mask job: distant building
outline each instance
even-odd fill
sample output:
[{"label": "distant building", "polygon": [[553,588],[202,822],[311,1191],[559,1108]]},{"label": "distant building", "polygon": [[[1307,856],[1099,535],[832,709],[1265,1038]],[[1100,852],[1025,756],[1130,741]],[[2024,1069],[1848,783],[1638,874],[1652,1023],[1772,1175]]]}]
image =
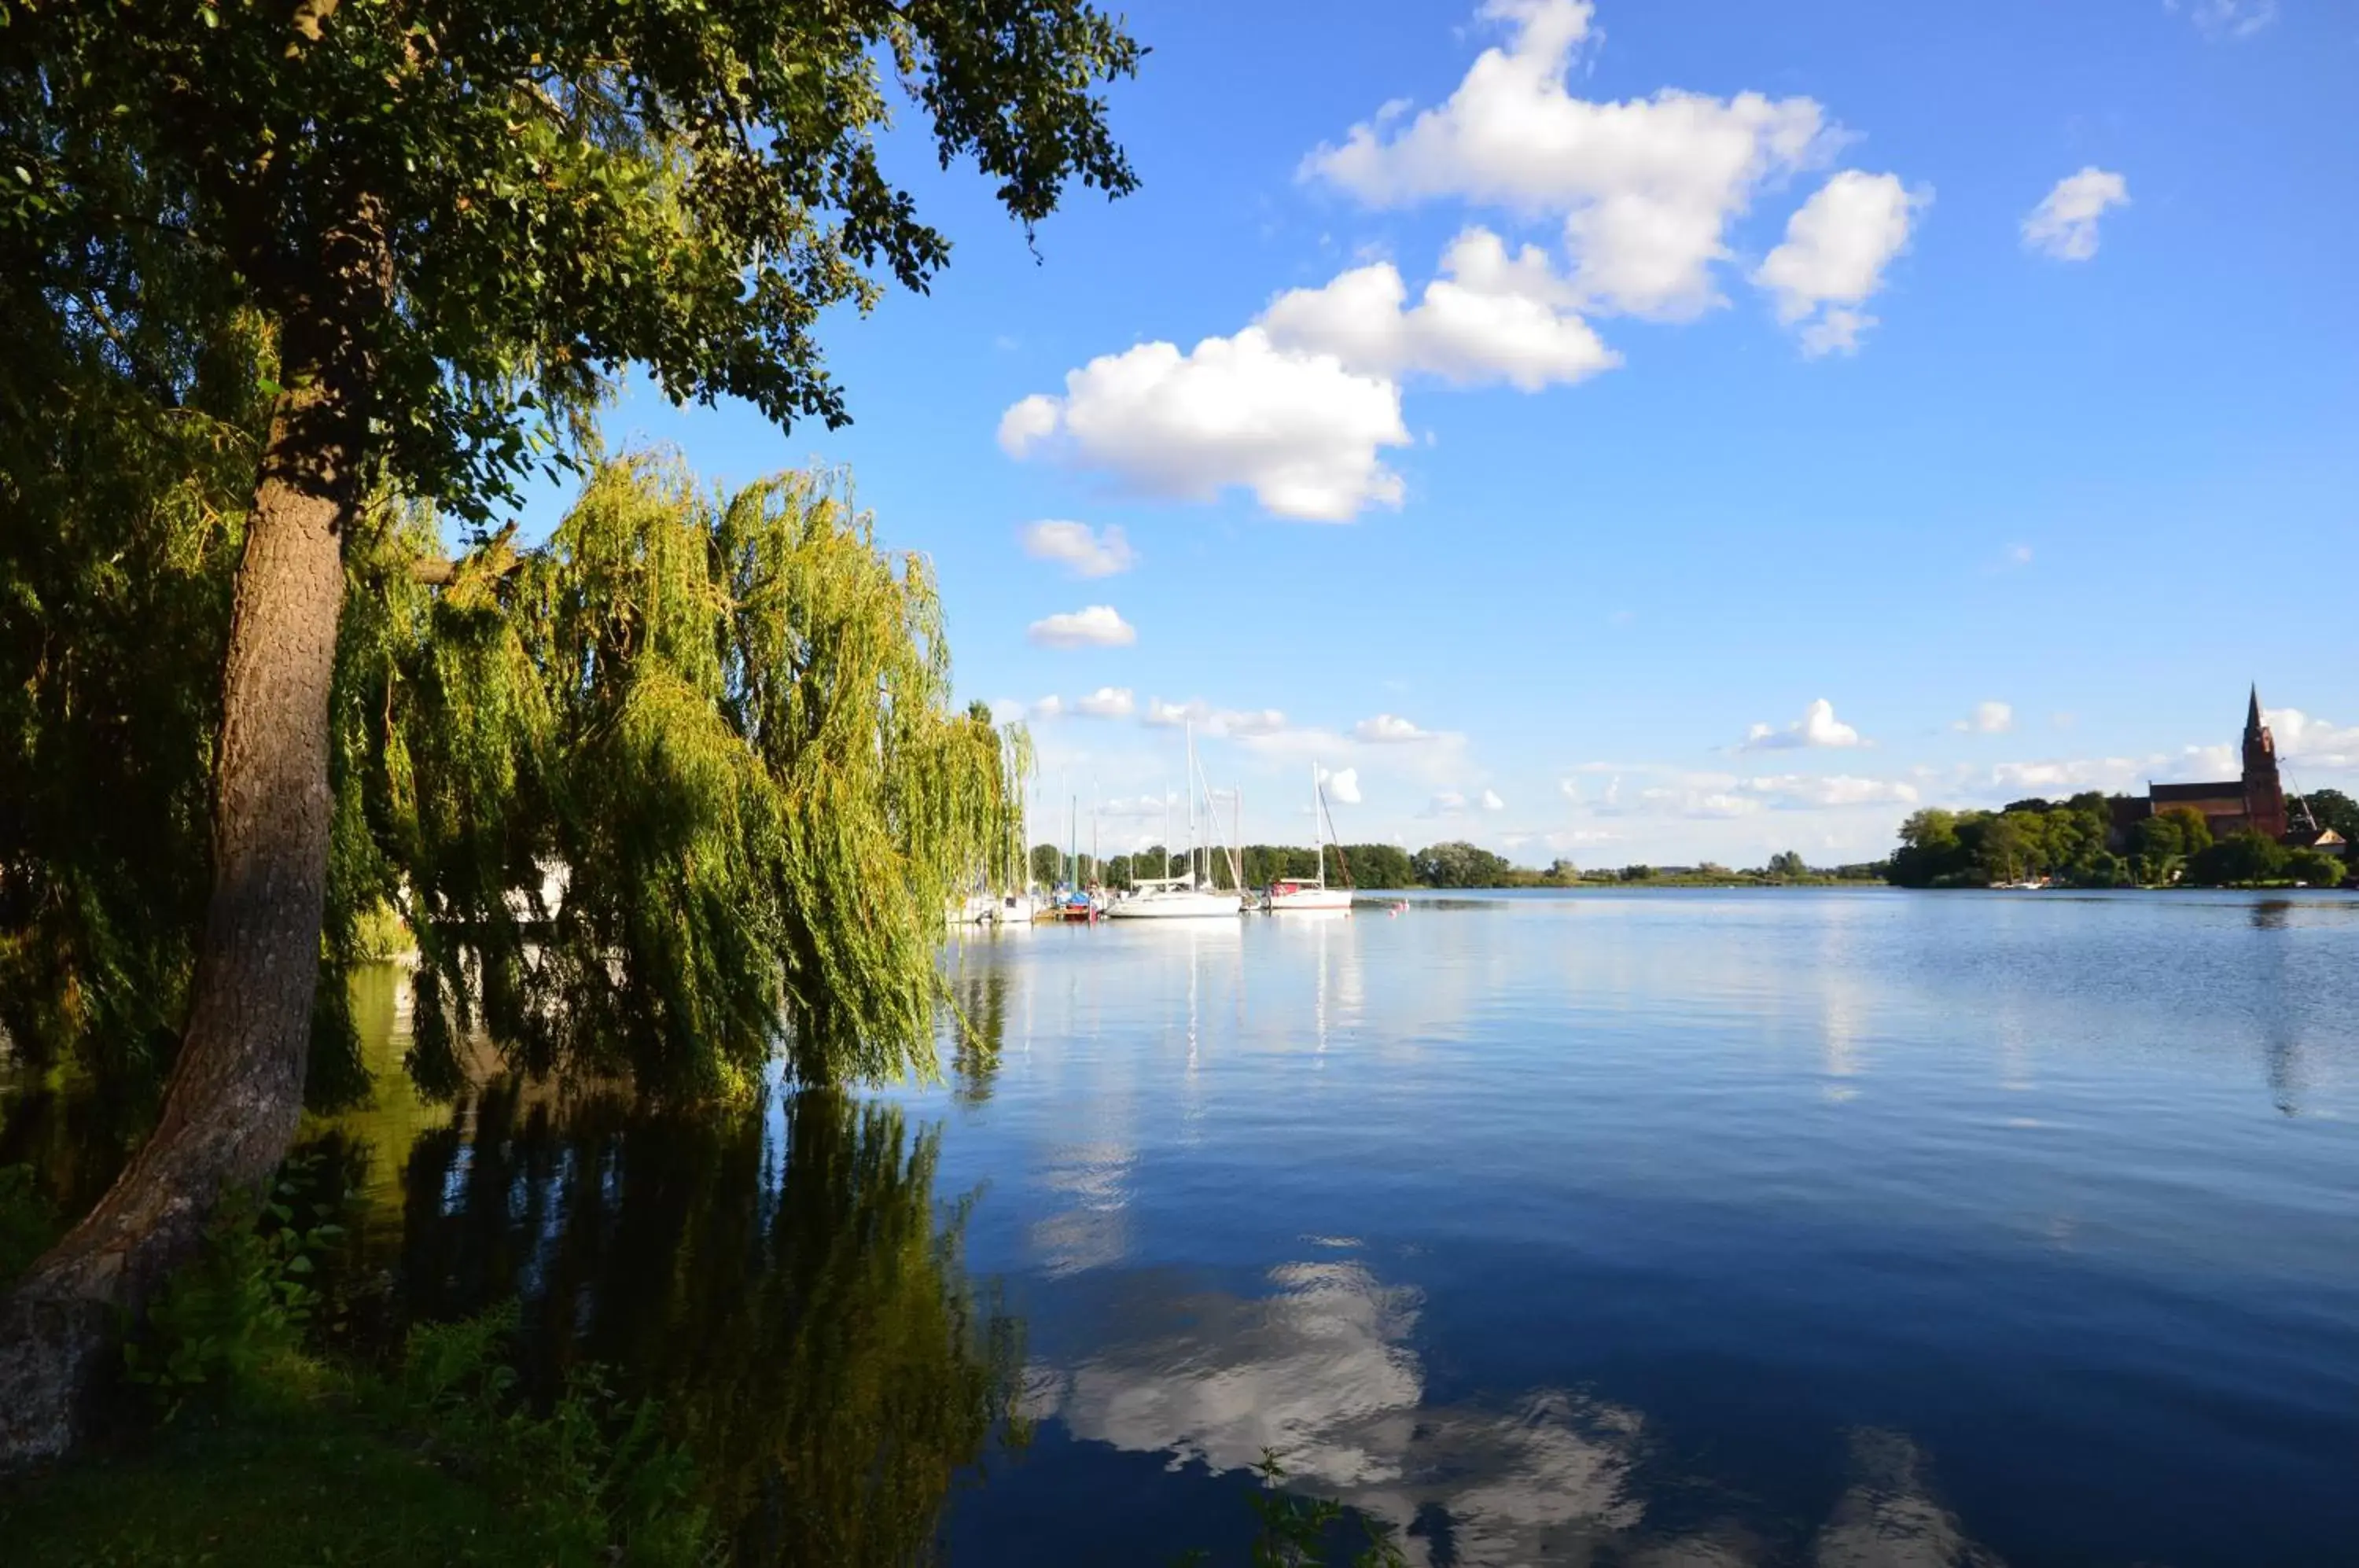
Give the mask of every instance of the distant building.
[{"label": "distant building", "polygon": [[2125,796],[2113,798],[2113,824],[2117,833],[2125,835],[2137,821],[2172,809],[2193,809],[2204,817],[2215,840],[2250,829],[2277,842],[2288,841],[2288,806],[2279,774],[2274,737],[2263,720],[2256,685],[2251,693],[2243,742],[2243,771],[2239,780],[2151,785],[2146,797]]}]

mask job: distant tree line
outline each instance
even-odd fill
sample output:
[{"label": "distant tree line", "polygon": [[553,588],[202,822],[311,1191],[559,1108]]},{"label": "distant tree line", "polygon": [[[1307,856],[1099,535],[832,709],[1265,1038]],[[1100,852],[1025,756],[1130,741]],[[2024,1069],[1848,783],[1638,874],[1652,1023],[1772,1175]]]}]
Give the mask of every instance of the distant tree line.
[{"label": "distant tree line", "polygon": [[[2343,860],[2319,848],[2290,848],[2249,829],[2216,840],[2201,812],[2180,806],[2137,820],[2118,844],[2112,837],[2113,811],[2108,796],[2091,790],[2059,802],[2035,798],[2012,802],[1998,811],[1927,809],[1911,815],[1899,829],[1901,846],[1889,862],[1888,879],[1897,886],[1918,887],[1984,887],[2044,879],[2086,887],[2184,885],[2219,887],[2292,881],[2319,888],[2338,886],[2349,871]],[[2339,791],[2321,789],[2303,798],[2319,825],[2353,839],[2359,827],[2359,803]]]},{"label": "distant tree line", "polygon": [[[1738,871],[1709,861],[1691,866],[1628,866],[1583,871],[1569,859],[1558,858],[1544,869],[1516,866],[1500,855],[1464,841],[1449,841],[1413,852],[1384,843],[1329,846],[1324,862],[1328,883],[1375,891],[1422,887],[1452,889],[1588,886],[1766,886],[1884,880],[1886,867],[1883,861],[1813,869],[1798,852],[1784,851],[1758,868]],[[1046,843],[1034,846],[1029,856],[1033,881],[1046,887],[1068,881],[1128,889],[1141,879],[1186,874],[1186,852],[1157,845],[1101,860],[1082,852],[1069,859],[1064,847]],[[1247,887],[1317,875],[1319,858],[1310,846],[1248,844],[1239,856]],[[1233,880],[1227,855],[1215,849],[1199,858],[1211,885],[1226,889]]]},{"label": "distant tree line", "polygon": [[[1328,847],[1324,872],[1329,883],[1371,889],[1402,888],[1419,885],[1408,852],[1391,844],[1369,844]],[[1073,856],[1072,877],[1082,884],[1127,889],[1142,879],[1185,876],[1189,865],[1185,848],[1151,844],[1132,853],[1100,858],[1082,853]],[[1288,878],[1309,878],[1318,874],[1318,854],[1310,846],[1250,844],[1240,855],[1246,886],[1257,887]],[[1033,880],[1052,887],[1068,879],[1067,854],[1061,846],[1043,843],[1033,847],[1030,859]],[[1233,880],[1226,851],[1199,851],[1199,866],[1214,887],[1227,888]]]}]

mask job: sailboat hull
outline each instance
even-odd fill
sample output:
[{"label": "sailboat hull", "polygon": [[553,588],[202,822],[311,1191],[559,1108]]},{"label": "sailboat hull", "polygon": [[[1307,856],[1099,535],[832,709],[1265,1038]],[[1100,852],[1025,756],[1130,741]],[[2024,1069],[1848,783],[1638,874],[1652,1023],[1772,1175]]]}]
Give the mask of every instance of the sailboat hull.
[{"label": "sailboat hull", "polygon": [[1237,895],[1201,891],[1169,891],[1147,893],[1116,901],[1106,910],[1106,918],[1117,920],[1235,918],[1243,909]]},{"label": "sailboat hull", "polygon": [[1266,907],[1270,913],[1337,911],[1350,909],[1353,895],[1350,888],[1299,887],[1283,891],[1273,890],[1266,898]]}]

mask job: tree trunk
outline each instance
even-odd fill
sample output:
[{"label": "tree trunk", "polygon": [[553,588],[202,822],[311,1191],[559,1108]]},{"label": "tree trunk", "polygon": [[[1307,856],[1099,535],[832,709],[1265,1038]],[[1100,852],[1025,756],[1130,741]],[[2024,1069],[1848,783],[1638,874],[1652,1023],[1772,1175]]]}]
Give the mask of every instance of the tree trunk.
[{"label": "tree trunk", "polygon": [[191,1006],[157,1128],[95,1208],[30,1270],[0,1310],[0,1468],[62,1454],[76,1442],[120,1312],[139,1312],[167,1276],[197,1250],[216,1203],[227,1191],[258,1186],[285,1157],[299,1116],[321,943],[331,828],[329,702],[343,584],[341,538],[358,503],[369,366],[363,327],[387,294],[389,263],[382,232],[365,216],[330,235],[317,274],[323,284],[287,314],[282,338],[283,380],[261,462],[235,592],[225,670],[212,834],[213,885],[194,975]]}]

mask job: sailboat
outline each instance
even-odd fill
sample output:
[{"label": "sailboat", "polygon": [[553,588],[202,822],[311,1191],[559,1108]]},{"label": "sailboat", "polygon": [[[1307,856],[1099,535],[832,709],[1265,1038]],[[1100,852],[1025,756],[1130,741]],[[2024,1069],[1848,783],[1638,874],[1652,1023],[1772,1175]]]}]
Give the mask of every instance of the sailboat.
[{"label": "sailboat", "polygon": [[[1353,899],[1347,866],[1342,861],[1341,849],[1324,794],[1318,766],[1314,762],[1311,771],[1313,788],[1315,875],[1310,879],[1288,878],[1274,879],[1264,897],[1263,906],[1269,913],[1349,910]],[[1329,887],[1325,874],[1324,856],[1331,844],[1335,846],[1344,880],[1342,887]]]},{"label": "sailboat", "polygon": [[1210,887],[1198,874],[1196,805],[1199,771],[1193,749],[1191,726],[1187,735],[1189,792],[1189,855],[1187,875],[1178,877],[1136,878],[1133,895],[1114,902],[1106,910],[1107,918],[1128,920],[1224,917],[1233,919],[1244,911],[1242,897],[1235,890],[1223,891]]},{"label": "sailboat", "polygon": [[1006,846],[1008,863],[1003,869],[990,920],[1001,929],[1027,929],[1038,917],[1040,902],[1030,876],[1029,790],[1028,782],[1021,787],[1016,844]]}]

